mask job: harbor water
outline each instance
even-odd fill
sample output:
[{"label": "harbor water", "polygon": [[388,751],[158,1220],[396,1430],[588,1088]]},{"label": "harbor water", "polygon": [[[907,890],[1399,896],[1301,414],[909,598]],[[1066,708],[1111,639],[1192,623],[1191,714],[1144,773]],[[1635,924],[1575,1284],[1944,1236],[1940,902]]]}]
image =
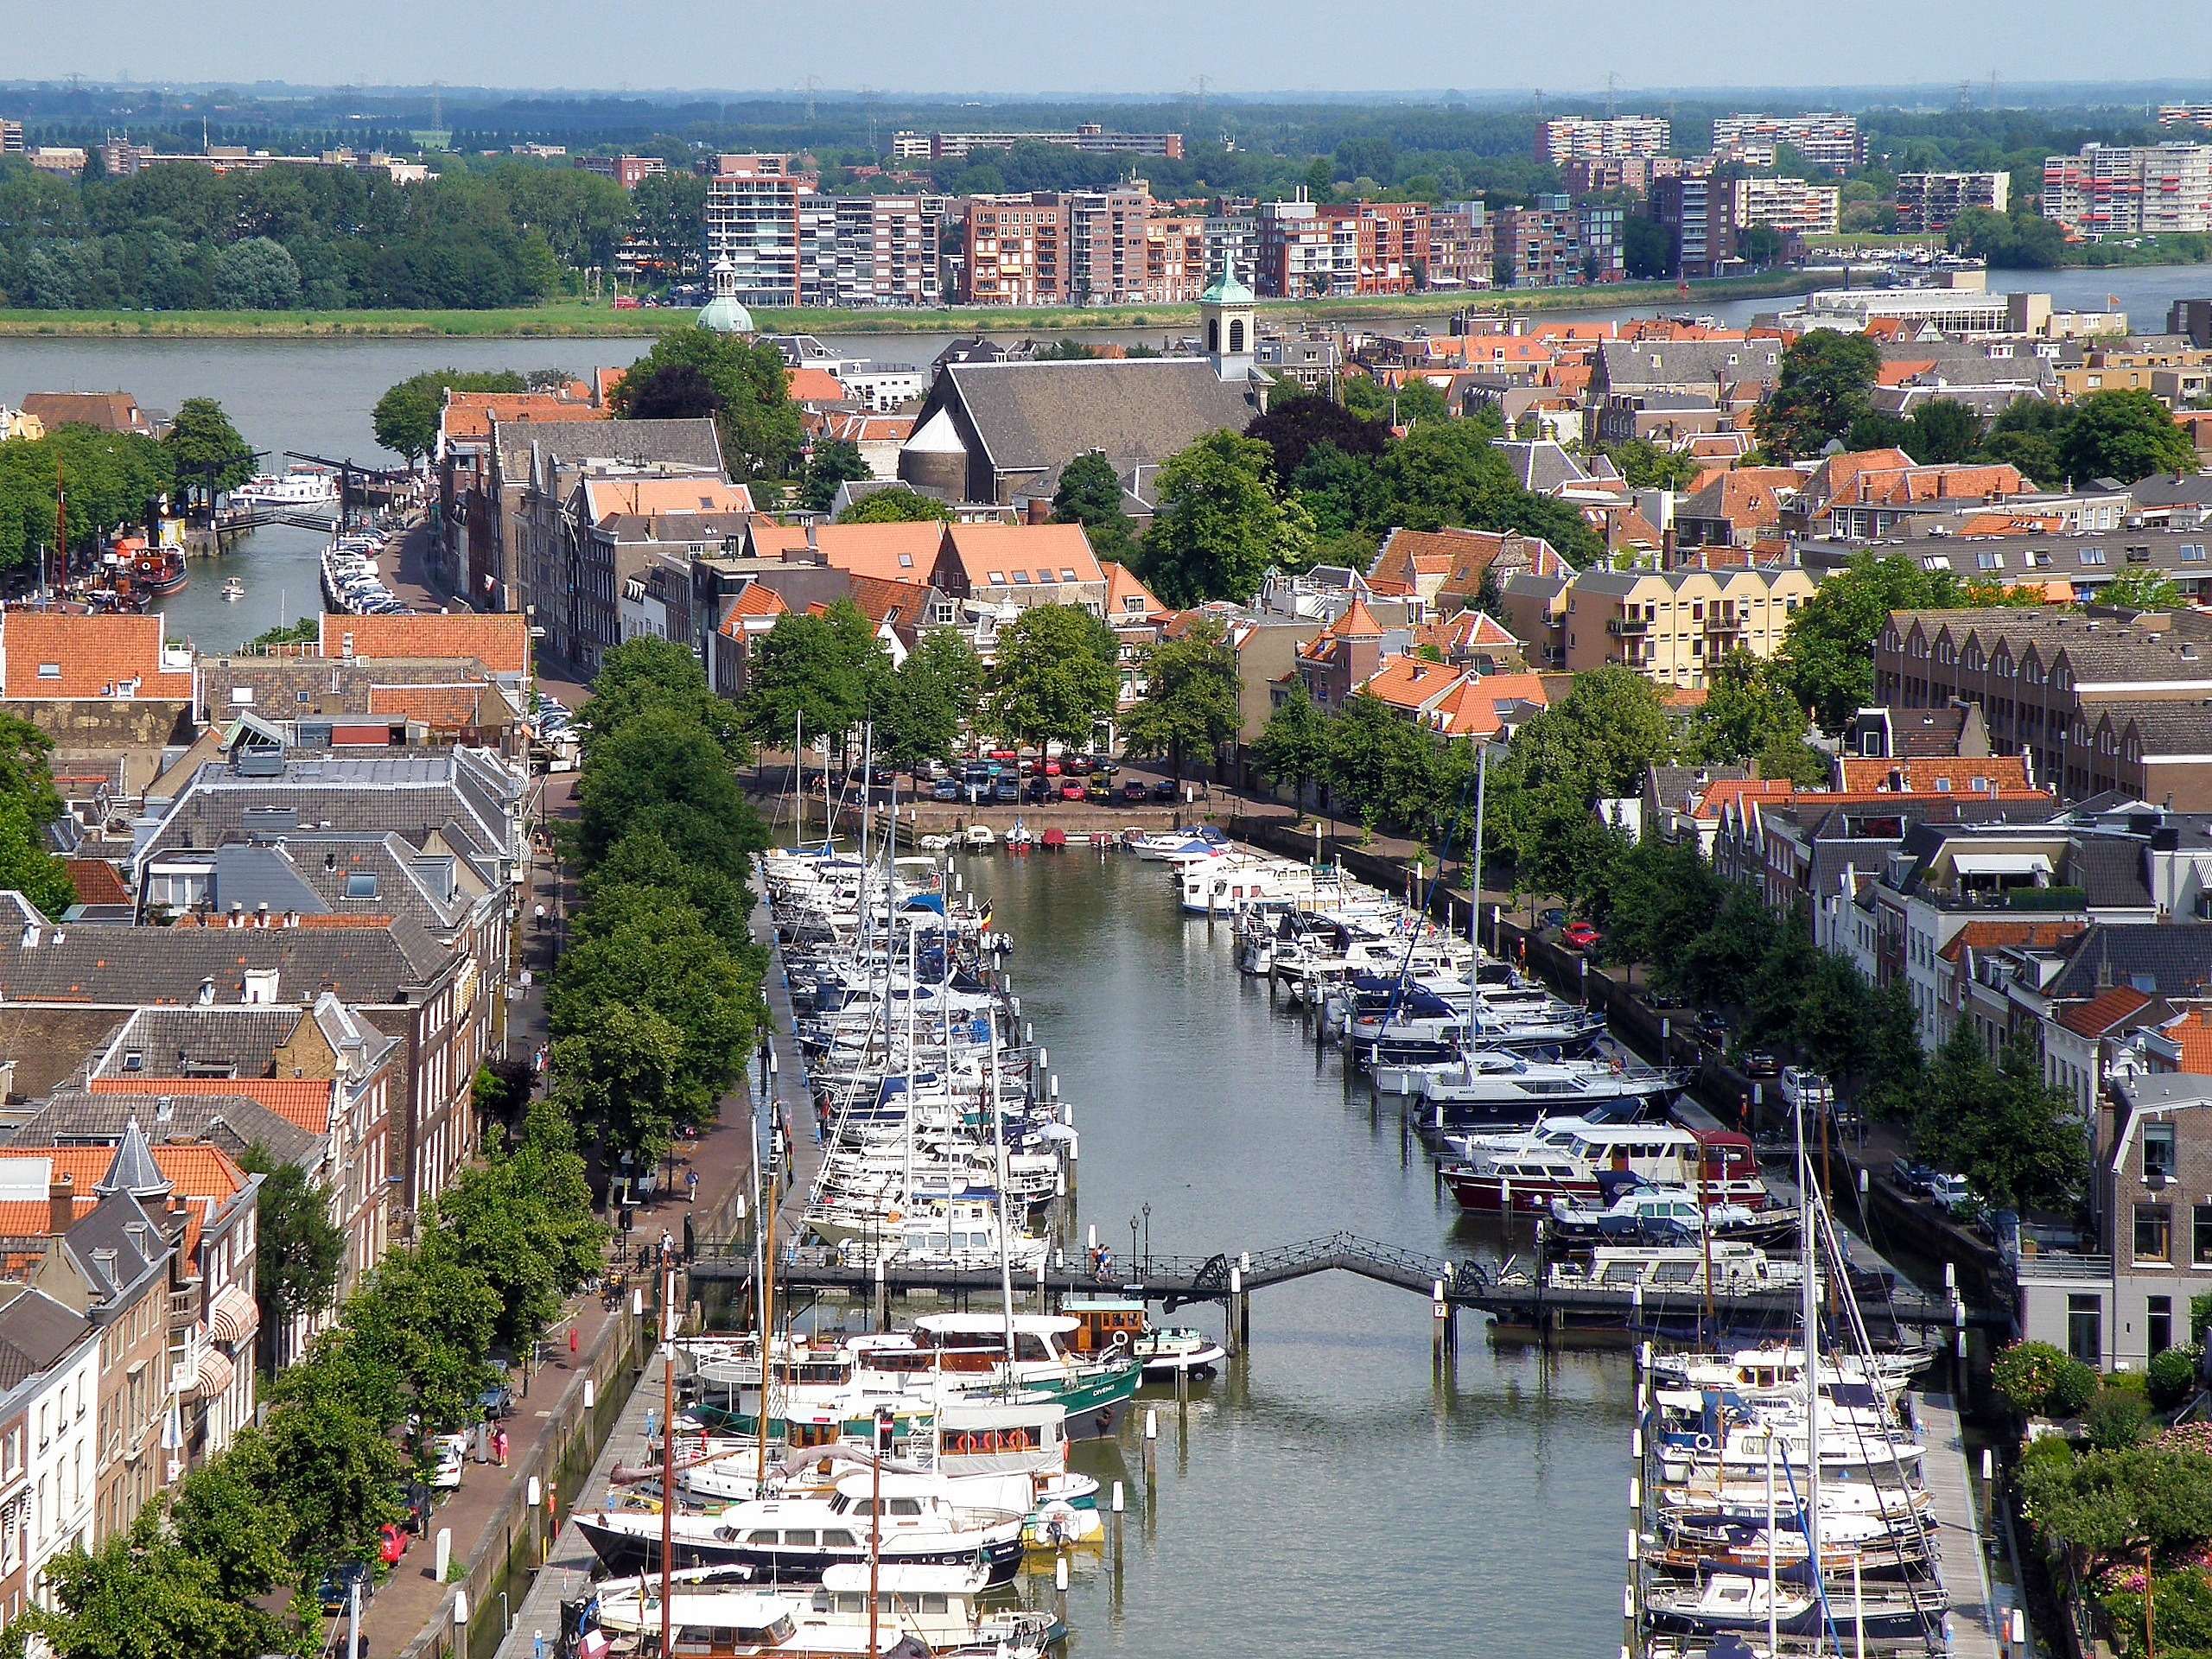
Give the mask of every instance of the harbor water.
[{"label": "harbor water", "polygon": [[[1338,1272],[1255,1294],[1249,1353],[1179,1407],[1172,1387],[1148,1385],[1139,1402],[1158,1414],[1157,1486],[1144,1482],[1143,1410],[1133,1410],[1117,1440],[1078,1446],[1078,1466],[1128,1491],[1127,1535],[1117,1582],[1110,1547],[1078,1555],[1069,1605],[1072,1652],[1089,1659],[1177,1653],[1338,1659],[1351,1651],[1587,1658],[1618,1646],[1625,1549],[1630,1366],[1625,1352],[1493,1347],[1480,1320],[1464,1314],[1454,1383],[1433,1382],[1427,1299]],[[1077,1224],[1120,1255],[1132,1247],[1179,1254],[1255,1249],[1346,1230],[1392,1243],[1496,1264],[1513,1244],[1492,1223],[1459,1222],[1418,1141],[1403,1155],[1395,1109],[1373,1113],[1365,1084],[1348,1084],[1336,1049],[1317,1049],[1304,1022],[1234,967],[1227,925],[1183,917],[1163,865],[1073,852],[963,859],[958,868],[1015,940],[1012,982],[1081,1131]],[[1219,1335],[1219,1312],[1207,1306],[1174,1316]]]},{"label": "harbor water", "polygon": [[[16,403],[26,391],[127,390],[149,408],[172,411],[188,396],[215,397],[272,470],[281,470],[288,450],[385,467],[397,461],[376,443],[369,411],[386,387],[416,372],[448,366],[467,370],[561,368],[574,373],[632,362],[650,346],[645,340],[158,340],[0,337],[0,403]],[[207,650],[223,650],[318,607],[315,556],[321,538],[308,531],[271,526],[244,541],[217,576],[198,567],[190,588],[161,604],[175,633]],[[2114,297],[2139,330],[2162,328],[2168,304],[2178,298],[2212,293],[2212,267],[2193,265],[2092,270],[1993,272],[1993,288],[2050,292],[2060,308],[2101,309]],[[1545,319],[1611,319],[1687,308],[1736,325],[1791,302],[1775,299],[1703,302],[1694,296],[1674,306],[1567,308],[1541,314]],[[851,334],[830,337],[831,350],[884,363],[927,364],[953,336],[949,334]],[[1057,330],[1084,340],[1160,342],[1162,331],[1070,328]],[[1360,328],[1446,327],[1443,313],[1414,318],[1368,320]],[[245,598],[226,603],[219,594],[222,576],[236,574],[245,582]]]}]

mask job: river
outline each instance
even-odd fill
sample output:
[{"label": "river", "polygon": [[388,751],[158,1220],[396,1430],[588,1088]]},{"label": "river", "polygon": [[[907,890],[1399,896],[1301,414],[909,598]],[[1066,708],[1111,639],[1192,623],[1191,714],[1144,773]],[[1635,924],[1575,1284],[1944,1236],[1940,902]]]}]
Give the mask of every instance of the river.
[{"label": "river", "polygon": [[[424,369],[561,368],[574,372],[632,361],[647,348],[641,340],[190,340],[0,337],[0,404],[34,391],[126,389],[149,407],[172,411],[188,396],[219,398],[246,438],[278,468],[287,450],[389,466],[395,459],[375,442],[369,411],[388,385]],[[245,598],[226,604],[207,571],[163,606],[175,632],[208,650],[222,650],[318,606],[314,557],[321,539],[308,532],[271,527],[248,538],[223,571],[244,577]],[[2171,300],[2212,293],[2212,267],[2190,266],[1993,274],[1996,287],[2050,292],[2062,308],[2098,309],[2113,295],[2139,328],[2160,328]],[[886,363],[927,363],[954,337],[951,334],[836,335],[829,343],[837,353]],[[1792,302],[1769,299],[1682,302],[1701,314],[1737,324]],[[1547,310],[1545,318],[1611,319],[1681,308],[1643,305]],[[1160,330],[1065,329],[1084,340],[1159,341]],[[1406,322],[1441,328],[1444,317],[1431,314]],[[1387,318],[1356,325],[1372,330],[1393,326]]]},{"label": "river", "polygon": [[[1183,1429],[1171,1389],[1147,1388],[1160,1423],[1156,1503],[1145,1499],[1140,1412],[1115,1442],[1078,1448],[1077,1465],[1103,1481],[1128,1483],[1128,1539],[1118,1586],[1109,1552],[1078,1562],[1069,1607],[1080,1659],[1179,1654],[1334,1659],[1348,1653],[1529,1655],[1533,1659],[1586,1659],[1618,1647],[1625,1553],[1630,1362],[1626,1353],[1492,1348],[1481,1319],[1463,1314],[1455,1389],[1432,1382],[1430,1312],[1421,1297],[1332,1273],[1255,1294],[1249,1361],[1197,1391]],[[1161,866],[1072,854],[965,861],[963,870],[1014,938],[1014,985],[1081,1130],[1079,1217],[1119,1253],[1130,1248],[1130,1221],[1163,1254],[1255,1249],[1345,1230],[1417,1249],[1497,1262],[1505,1247],[1494,1223],[1459,1223],[1417,1142],[1404,1162],[1395,1111],[1372,1116],[1364,1084],[1348,1088],[1335,1050],[1318,1051],[1304,1024],[1234,969],[1225,928],[1181,916]],[[1180,1316],[1219,1334],[1219,1314],[1203,1307]]]}]

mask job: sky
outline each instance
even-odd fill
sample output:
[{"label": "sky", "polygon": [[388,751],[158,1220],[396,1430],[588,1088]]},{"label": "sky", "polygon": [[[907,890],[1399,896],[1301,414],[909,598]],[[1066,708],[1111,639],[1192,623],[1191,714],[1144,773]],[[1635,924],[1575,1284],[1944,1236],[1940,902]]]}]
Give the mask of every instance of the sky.
[{"label": "sky", "polygon": [[289,0],[119,0],[57,8],[48,0],[0,0],[0,76],[396,85],[430,81],[524,88],[779,90],[804,86],[933,93],[1192,92],[1202,75],[1219,92],[1533,88],[1570,93],[1603,88],[1610,70],[1626,88],[1949,85],[1967,79],[2142,80],[2212,78],[2202,0],[1389,0],[1379,5],[1321,0],[527,0],[499,6],[379,0],[363,6]]}]

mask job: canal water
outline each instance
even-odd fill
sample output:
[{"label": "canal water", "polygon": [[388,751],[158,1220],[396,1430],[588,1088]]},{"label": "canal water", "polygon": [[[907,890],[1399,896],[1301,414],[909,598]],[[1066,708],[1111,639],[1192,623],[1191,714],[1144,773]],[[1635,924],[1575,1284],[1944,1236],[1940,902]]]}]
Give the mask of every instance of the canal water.
[{"label": "canal water", "polygon": [[[1145,1483],[1141,1411],[1114,1441],[1077,1448],[1078,1465],[1105,1483],[1128,1483],[1127,1538],[1118,1580],[1109,1551],[1077,1559],[1069,1612],[1081,1659],[1179,1654],[1334,1659],[1358,1651],[1586,1659],[1618,1647],[1625,1555],[1630,1360],[1624,1351],[1547,1353],[1529,1346],[1493,1347],[1481,1319],[1463,1314],[1455,1384],[1433,1382],[1427,1299],[1336,1273],[1254,1294],[1249,1356],[1178,1408],[1172,1388],[1147,1388],[1160,1425],[1156,1484]],[[1372,1112],[1364,1084],[1348,1086],[1335,1050],[1318,1050],[1305,1024],[1235,968],[1224,926],[1181,916],[1164,868],[1125,855],[965,859],[960,868],[1015,939],[1013,982],[1080,1130],[1078,1224],[1122,1254],[1131,1247],[1183,1255],[1260,1249],[1344,1230],[1440,1255],[1497,1262],[1511,1245],[1493,1223],[1459,1223],[1418,1142],[1404,1156],[1395,1111]],[[1205,1306],[1179,1316],[1220,1335],[1220,1314]]]},{"label": "canal water", "polygon": [[[563,369],[575,374],[635,360],[651,343],[641,340],[183,340],[0,338],[0,403],[16,403],[26,391],[124,389],[151,408],[172,411],[188,396],[214,396],[273,468],[288,450],[386,466],[396,461],[375,442],[369,410],[390,385],[425,369]],[[200,569],[188,589],[162,604],[175,633],[209,651],[228,648],[276,624],[318,607],[315,558],[321,539],[310,532],[273,527],[247,538],[218,575]],[[2212,266],[2174,266],[2120,270],[1994,273],[1996,287],[2052,293],[2061,308],[2101,309],[2113,296],[2139,330],[2160,327],[2173,299],[2212,293]],[[1687,308],[1734,324],[1790,303],[1786,300],[1705,301],[1693,297],[1677,306],[1591,307],[1545,312],[1546,318],[1611,319]],[[954,336],[925,334],[835,335],[832,350],[885,363],[927,364]],[[1162,330],[1061,330],[1085,340],[1159,342]],[[221,578],[238,575],[247,589],[243,601],[226,603],[220,598]],[[1444,317],[1431,314],[1405,322],[1440,329]],[[1359,325],[1388,329],[1389,319]]]}]

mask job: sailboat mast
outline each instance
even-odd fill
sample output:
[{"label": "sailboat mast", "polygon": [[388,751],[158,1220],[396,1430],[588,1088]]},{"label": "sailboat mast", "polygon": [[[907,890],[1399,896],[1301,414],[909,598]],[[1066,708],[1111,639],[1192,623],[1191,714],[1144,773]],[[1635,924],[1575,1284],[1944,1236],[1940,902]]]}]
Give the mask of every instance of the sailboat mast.
[{"label": "sailboat mast", "polygon": [[1801,1289],[1807,1414],[1807,1469],[1804,1530],[1809,1569],[1815,1591],[1819,1592],[1821,1573],[1819,1319],[1817,1224],[1820,1211],[1806,1149],[1802,1097],[1794,1109],[1798,1179],[1801,1201]]},{"label": "sailboat mast", "polygon": [[1014,1382],[1016,1349],[1011,1287],[1009,1234],[1011,1224],[1007,1191],[1007,1175],[1002,1119],[999,1108],[998,1071],[998,1039],[995,1020],[992,1020],[989,1049],[989,1114],[992,1125],[995,1156],[1000,1263],[1007,1361],[1004,1380],[1010,1392]]},{"label": "sailboat mast", "polygon": [[804,772],[803,710],[794,710],[793,771],[797,823],[796,846],[804,852],[806,843],[806,815],[805,783]]},{"label": "sailboat mast", "polygon": [[908,988],[906,1047],[906,1051],[904,1149],[904,1180],[900,1203],[910,1208],[913,1203],[914,1170],[916,1006],[918,1000],[917,930],[910,925],[907,942]]}]

